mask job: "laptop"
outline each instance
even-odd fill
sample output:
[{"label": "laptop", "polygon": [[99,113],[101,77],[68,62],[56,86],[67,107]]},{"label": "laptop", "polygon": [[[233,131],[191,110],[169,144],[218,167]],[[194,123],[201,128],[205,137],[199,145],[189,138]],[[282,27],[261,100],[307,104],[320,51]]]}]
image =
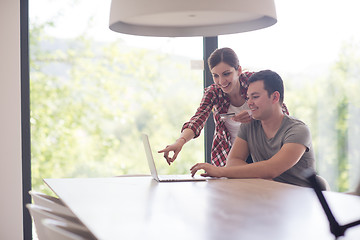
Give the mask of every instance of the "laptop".
[{"label": "laptop", "polygon": [[209,178],[198,176],[194,176],[193,178],[190,174],[186,175],[158,175],[157,172],[155,163],[150,145],[149,139],[147,134],[142,134],[142,139],[147,159],[151,174],[154,179],[159,182],[174,182],[195,181],[205,181]]}]

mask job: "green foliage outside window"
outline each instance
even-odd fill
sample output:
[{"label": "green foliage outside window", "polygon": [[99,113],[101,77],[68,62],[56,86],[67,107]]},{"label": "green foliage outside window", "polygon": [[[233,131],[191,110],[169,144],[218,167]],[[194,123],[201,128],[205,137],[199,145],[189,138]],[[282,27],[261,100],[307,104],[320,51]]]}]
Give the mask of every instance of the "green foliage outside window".
[{"label": "green foliage outside window", "polygon": [[43,178],[88,177],[106,177],[127,174],[138,174],[149,173],[141,140],[141,132],[147,132],[154,147],[153,152],[158,161],[161,173],[189,173],[189,169],[192,164],[204,160],[203,145],[202,138],[187,145],[174,165],[168,167],[163,157],[155,153],[178,137],[182,125],[193,114],[201,99],[203,88],[202,71],[190,69],[189,59],[165,54],[145,49],[130,48],[120,41],[105,44],[98,43],[85,36],[72,40],[52,39],[44,34],[46,28],[52,25],[46,25],[32,27],[30,33],[31,71],[30,75],[31,107],[32,185],[37,191],[48,191],[42,182]]},{"label": "green foliage outside window", "polygon": [[359,76],[360,68],[360,52],[359,43],[349,41],[344,44],[339,54],[338,60],[334,63],[328,73],[324,74],[320,77],[309,80],[305,76],[294,76],[295,80],[286,82],[285,102],[289,105],[290,113],[295,116],[301,119],[310,126],[313,140],[313,145],[316,152],[317,169],[320,174],[325,177],[334,191],[339,191],[344,192],[355,189],[360,179],[360,150],[358,147],[360,140],[360,97],[358,93],[360,89],[360,80]]}]

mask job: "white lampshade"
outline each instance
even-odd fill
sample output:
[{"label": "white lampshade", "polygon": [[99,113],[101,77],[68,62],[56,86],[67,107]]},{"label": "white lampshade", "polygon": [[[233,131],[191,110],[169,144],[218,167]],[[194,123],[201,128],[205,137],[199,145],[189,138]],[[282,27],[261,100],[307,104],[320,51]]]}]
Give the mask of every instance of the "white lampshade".
[{"label": "white lampshade", "polygon": [[173,37],[206,36],[204,37],[251,31],[271,26],[277,22],[274,0],[112,0],[111,4],[109,28],[114,31],[127,34],[146,36]]}]

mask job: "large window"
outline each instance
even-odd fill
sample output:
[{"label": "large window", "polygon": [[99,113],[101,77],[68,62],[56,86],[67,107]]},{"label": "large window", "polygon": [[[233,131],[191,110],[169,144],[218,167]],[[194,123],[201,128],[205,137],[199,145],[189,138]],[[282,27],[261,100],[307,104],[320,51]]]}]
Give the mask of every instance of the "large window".
[{"label": "large window", "polygon": [[302,120],[309,125],[312,135],[314,148],[316,152],[317,169],[320,174],[325,177],[334,191],[345,191],[354,190],[360,179],[360,120],[360,99],[359,95],[360,89],[360,32],[353,23],[360,22],[359,8],[360,4],[357,0],[336,0],[332,1],[322,0],[313,1],[309,0],[295,1],[277,0],[276,5],[278,21],[274,26],[263,30],[245,33],[221,36],[219,38],[219,47],[230,46],[238,53],[242,67],[250,71],[269,69],[276,71],[282,76],[285,84],[285,102],[289,109],[290,114]]},{"label": "large window", "polygon": [[41,178],[86,177],[105,177],[126,174],[145,174],[149,173],[141,140],[141,132],[148,132],[160,173],[188,173],[189,167],[196,162],[204,160],[204,142],[202,136],[186,145],[175,163],[169,167],[163,157],[157,151],[174,142],[179,135],[183,123],[189,119],[195,111],[201,99],[203,91],[202,50],[202,37],[188,38],[163,38],[130,36],[112,32],[108,27],[110,0],[102,1],[88,1],[38,0],[30,2],[30,84],[31,100],[32,182],[34,190],[47,191]]},{"label": "large window", "polygon": [[[162,173],[186,173],[192,163],[204,160],[204,145],[202,137],[188,143],[173,166],[168,167],[156,151],[171,143],[178,137],[182,125],[194,112],[200,101],[203,91],[203,72],[198,61],[203,57],[202,37],[173,38],[139,37],[115,33],[108,29],[110,0],[37,0],[30,2],[30,55],[32,184],[35,190],[47,191],[41,178],[70,177],[101,177],[148,172],[140,137],[141,132],[148,132]],[[318,172],[327,179],[333,191],[348,191],[354,189],[360,178],[360,151],[358,147],[360,140],[360,100],[359,96],[360,34],[355,23],[360,22],[358,0],[298,0],[294,1],[276,0],[278,23],[268,28],[252,32],[219,36],[219,47],[231,47],[238,53],[243,69],[251,71],[270,69],[277,71],[286,82],[285,101],[291,114],[307,123],[311,129],[316,156]]]}]

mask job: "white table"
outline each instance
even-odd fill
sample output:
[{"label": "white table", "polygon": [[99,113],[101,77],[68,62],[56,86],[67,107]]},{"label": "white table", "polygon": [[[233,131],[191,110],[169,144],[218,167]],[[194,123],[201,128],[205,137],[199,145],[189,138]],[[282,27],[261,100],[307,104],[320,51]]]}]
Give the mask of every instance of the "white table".
[{"label": "white table", "polygon": [[[92,232],[97,238],[105,240],[124,239],[200,239],[229,240],[233,239],[260,240],[335,239],[329,230],[329,225],[327,219],[315,194],[312,189],[299,187],[260,179],[227,179],[211,180],[204,182],[158,183],[150,177],[116,177],[112,178],[64,179],[44,179],[46,183],[64,202]],[[326,191],[325,195],[334,214],[340,224],[344,224],[360,219],[360,197],[350,195]],[[348,230],[342,239],[360,240],[360,225]]]}]

